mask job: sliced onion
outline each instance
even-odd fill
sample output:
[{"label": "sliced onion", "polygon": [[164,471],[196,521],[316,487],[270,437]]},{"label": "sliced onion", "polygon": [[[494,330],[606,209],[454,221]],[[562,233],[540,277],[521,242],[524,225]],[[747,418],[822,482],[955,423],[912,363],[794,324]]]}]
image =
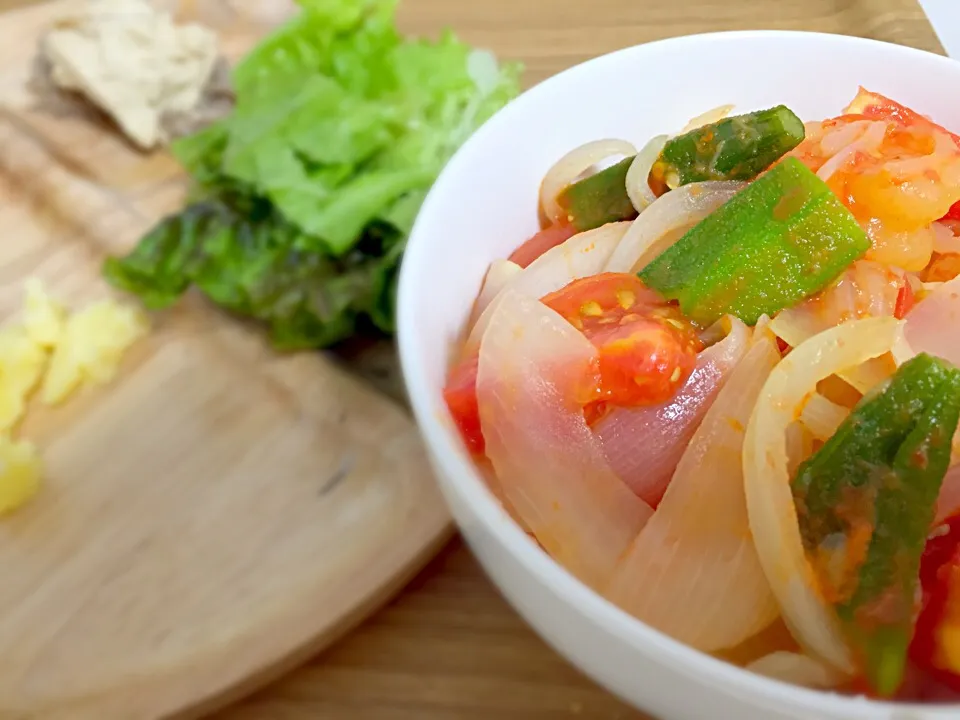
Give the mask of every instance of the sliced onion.
[{"label": "sliced onion", "polygon": [[939,222],[934,222],[931,226],[934,233],[934,251],[940,253],[960,253],[960,236],[956,235],[951,228],[944,224]]},{"label": "sliced onion", "polygon": [[861,260],[854,263],[852,270],[856,287],[864,299],[861,302],[861,317],[865,314],[872,317],[878,317],[895,314],[898,300],[906,280],[905,274],[901,270],[868,260]]},{"label": "sliced onion", "polygon": [[486,326],[484,317],[493,300],[507,290],[538,299],[565,286],[574,280],[600,273],[614,250],[630,226],[630,222],[609,223],[596,229],[575,235],[560,245],[550,249],[527,267],[511,276],[496,295],[482,293],[475,304],[474,313],[478,318],[471,333],[479,339]]},{"label": "sliced onion", "polygon": [[640,214],[657,199],[649,184],[649,178],[652,168],[668,139],[666,135],[662,135],[652,138],[637,154],[626,175],[626,191],[636,211]]},{"label": "sliced onion", "polygon": [[[781,311],[771,322],[771,330],[792,347],[796,347],[820,332],[856,318],[893,316],[903,280],[903,274],[874,262],[862,260],[855,263],[829,288],[818,295],[798,305]],[[894,355],[874,359],[839,373],[839,377],[862,393],[890,377],[895,371],[897,366],[914,355],[901,339]]]},{"label": "sliced onion", "polygon": [[896,372],[897,364],[891,354],[886,354],[880,357],[869,360],[856,367],[850,368],[840,373],[839,377],[849,384],[862,394],[866,394],[871,389],[890,378]]},{"label": "sliced onion", "polygon": [[960,326],[960,275],[934,289],[931,293],[915,306],[906,317],[905,337],[911,348],[917,352],[925,352],[942,358],[956,365],[960,365],[960,333],[951,330]]},{"label": "sliced onion", "polygon": [[468,358],[478,353],[483,337],[503,298],[509,294],[505,292],[501,292],[488,304],[472,327],[464,344],[461,350],[461,358]]},{"label": "sliced onion", "polygon": [[496,498],[507,513],[524,531],[529,533],[529,529],[512,505],[504,493],[502,485],[491,463],[488,458],[484,457],[477,460],[477,467],[486,484],[492,495]]},{"label": "sliced onion", "polygon": [[608,224],[596,229],[578,234],[546,252],[508,282],[506,288],[539,299],[548,293],[561,289],[574,280],[600,273],[631,225],[628,221]]},{"label": "sliced onion", "polygon": [[523,270],[519,265],[509,260],[497,259],[492,262],[485,277],[484,283],[477,299],[477,306],[484,309],[496,295],[500,293],[507,284],[511,280]]},{"label": "sliced onion", "polygon": [[898,297],[904,281],[903,273],[875,262],[860,260],[847,269],[833,284],[814,297],[778,313],[771,324],[771,329],[791,347],[795,347],[807,339],[822,331],[853,319],[868,317],[892,316],[895,311]]},{"label": "sliced onion", "polygon": [[727,117],[734,108],[734,104],[726,104],[707,111],[691,119],[678,134],[682,135],[709,124],[715,123]]},{"label": "sliced onion", "polygon": [[805,302],[800,305],[785,309],[776,315],[770,322],[769,329],[791,347],[797,347],[810,338],[829,327]]},{"label": "sliced onion", "polygon": [[[887,127],[887,122],[871,122],[861,129],[857,137],[845,147],[841,149],[823,165],[817,173],[821,180],[827,181],[860,153],[869,153],[878,148],[883,141]],[[824,147],[825,138],[820,147]]]},{"label": "sliced onion", "polygon": [[499,302],[480,345],[477,394],[483,437],[504,496],[541,545],[562,565],[588,585],[598,589],[609,581],[617,562],[649,518],[652,509],[630,491],[608,466],[599,443],[586,424],[581,406],[574,402],[597,355],[594,346],[567,321],[535,299],[508,292]]},{"label": "sliced onion", "polygon": [[646,623],[698,649],[709,652],[737,646],[772,623],[780,614],[751,539],[744,495],[742,452],[745,427],[764,382],[780,358],[773,336],[765,333],[739,362],[703,420],[680,462],[662,501],[620,564],[607,592],[609,599]]},{"label": "sliced onion", "polygon": [[840,152],[861,136],[874,121],[862,120],[834,126],[825,132],[820,128],[822,136],[819,140],[820,148],[824,156],[831,157]]},{"label": "sliced onion", "polygon": [[473,311],[466,326],[471,329],[465,345],[460,351],[463,356],[475,355],[480,348],[480,340],[490,318],[489,314],[484,317],[494,299],[500,294],[510,281],[524,270],[511,260],[493,260],[488,269],[477,299],[473,304]]},{"label": "sliced onion", "polygon": [[716,657],[730,663],[743,667],[770,654],[780,651],[795,652],[799,651],[799,646],[782,619],[778,617],[776,621],[759,633],[753,636],[735,647],[712,653]]},{"label": "sliced onion", "polygon": [[764,657],[748,665],[746,669],[769,678],[805,687],[817,689],[827,689],[837,687],[847,680],[847,676],[831,667],[809,656],[797,653],[778,651]]},{"label": "sliced onion", "polygon": [[894,347],[890,350],[890,355],[897,367],[916,356],[916,352],[907,341],[905,335],[905,323],[902,323],[898,331],[896,341]]},{"label": "sliced onion", "polygon": [[755,332],[758,331],[768,331],[771,320],[770,316],[766,313],[762,313],[758,318],[754,327]]},{"label": "sliced onion", "polygon": [[933,281],[929,282],[920,282],[918,290],[914,285],[914,289],[917,294],[918,300],[923,300],[938,288],[945,283],[942,281]]},{"label": "sliced onion", "polygon": [[563,212],[557,201],[559,194],[585,171],[594,165],[613,156],[631,156],[637,153],[635,146],[627,141],[616,139],[604,139],[587,143],[576,148],[565,155],[547,171],[541,184],[540,193],[540,203],[545,215],[554,224],[562,218]]},{"label": "sliced onion", "polygon": [[795,421],[786,427],[785,436],[785,446],[786,450],[788,475],[794,477],[799,467],[813,452],[814,435],[805,424],[799,421]]},{"label": "sliced onion", "polygon": [[829,400],[819,393],[814,393],[808,400],[803,408],[800,419],[813,436],[820,440],[825,440],[831,437],[849,414],[850,410]]},{"label": "sliced onion", "polygon": [[671,400],[661,405],[636,408],[618,408],[598,423],[593,430],[601,442],[605,456],[618,475],[639,497],[654,505],[661,500],[688,443],[734,367],[744,355],[749,345],[750,331],[740,320],[730,317],[726,319],[728,334],[725,339],[700,353],[696,366],[690,377]]},{"label": "sliced onion", "polygon": [[791,491],[785,435],[786,429],[802,411],[804,404],[823,379],[890,351],[896,342],[901,322],[893,318],[870,318],[850,322],[828,330],[799,345],[774,369],[764,387],[748,426],[743,456],[745,484],[750,526],[764,571],[778,600],[785,620],[800,644],[812,654],[844,672],[852,671],[850,652],[839,632],[837,618],[820,594],[814,572],[802,546],[796,509]]},{"label": "sliced onion", "polygon": [[638,272],[680,237],[679,233],[693,226],[726,202],[744,187],[745,183],[729,181],[712,181],[686,185],[667,193],[659,198],[634,220],[629,230],[617,247],[605,268],[607,272]]}]

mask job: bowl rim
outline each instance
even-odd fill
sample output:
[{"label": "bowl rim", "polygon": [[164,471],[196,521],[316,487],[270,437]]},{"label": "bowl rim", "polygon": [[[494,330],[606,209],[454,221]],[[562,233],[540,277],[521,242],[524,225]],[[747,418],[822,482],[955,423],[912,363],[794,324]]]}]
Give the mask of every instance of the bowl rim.
[{"label": "bowl rim", "polygon": [[446,479],[471,507],[476,518],[540,584],[568,600],[578,613],[589,618],[606,632],[623,637],[627,644],[643,650],[662,664],[696,684],[708,685],[728,695],[796,709],[825,711],[862,717],[864,711],[895,713],[921,713],[927,719],[956,717],[960,703],[925,704],[877,700],[806,688],[756,674],[691,647],[633,617],[578,580],[528,538],[493,496],[444,415],[433,401],[431,383],[424,371],[423,353],[415,340],[415,298],[427,285],[418,277],[431,249],[426,228],[440,203],[436,189],[462,174],[463,158],[470,147],[479,144],[553,87],[579,75],[612,72],[627,56],[654,51],[659,47],[719,43],[767,42],[779,40],[832,44],[854,52],[867,48],[880,48],[894,60],[900,57],[949,67],[960,76],[960,61],[931,52],[882,40],[830,33],[794,30],[738,30],[681,35],[622,48],[578,63],[530,87],[481,126],[447,163],[424,202],[409,237],[399,276],[397,302],[397,333],[401,368],[411,407],[423,437]]}]

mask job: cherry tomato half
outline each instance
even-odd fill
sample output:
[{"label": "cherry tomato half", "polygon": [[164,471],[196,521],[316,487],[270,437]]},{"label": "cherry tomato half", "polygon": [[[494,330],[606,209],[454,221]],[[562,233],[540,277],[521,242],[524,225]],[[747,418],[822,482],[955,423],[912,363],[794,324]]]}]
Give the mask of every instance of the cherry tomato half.
[{"label": "cherry tomato half", "polygon": [[549,250],[561,244],[574,235],[576,231],[572,226],[563,224],[556,224],[539,231],[513,252],[508,259],[523,268],[529,265]]},{"label": "cherry tomato half", "polygon": [[910,650],[911,658],[917,666],[939,682],[948,687],[960,691],[960,514],[949,519],[927,543],[921,562],[920,575],[922,591],[922,604]]},{"label": "cherry tomato half", "polygon": [[[682,315],[676,306],[669,304],[632,274],[606,273],[574,281],[562,289],[543,298],[542,302],[556,311],[588,338],[598,350],[597,366],[590,386],[576,402],[583,403],[586,420],[591,424],[603,417],[608,410],[618,406],[634,406],[666,402],[686,382],[696,363],[696,356],[702,347],[694,327]],[[486,450],[480,420],[476,388],[479,357],[474,355],[463,360],[452,368],[444,390],[446,404],[469,450],[480,455]]]},{"label": "cherry tomato half", "polygon": [[905,279],[898,293],[896,301],[894,314],[897,319],[903,319],[916,303],[914,292],[910,283]]},{"label": "cherry tomato half", "polygon": [[666,302],[655,292],[646,287],[636,275],[623,273],[605,273],[574,281],[559,291],[543,297],[542,301],[583,332],[598,350],[598,385],[596,389],[596,401],[608,406],[633,406],[667,401],[686,381],[693,369],[701,344],[692,324],[684,318],[677,307]]},{"label": "cherry tomato half", "polygon": [[950,209],[946,215],[941,219],[948,220],[960,220],[960,202],[956,202]]},{"label": "cherry tomato half", "polygon": [[443,392],[447,406],[470,452],[481,455],[484,451],[485,445],[481,429],[477,392],[477,379],[479,356],[474,355],[465,359],[453,367]]}]

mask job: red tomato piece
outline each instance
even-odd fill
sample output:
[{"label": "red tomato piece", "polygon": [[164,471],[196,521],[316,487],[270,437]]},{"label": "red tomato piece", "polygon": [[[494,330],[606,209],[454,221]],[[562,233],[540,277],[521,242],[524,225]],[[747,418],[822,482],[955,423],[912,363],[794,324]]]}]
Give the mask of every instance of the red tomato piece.
[{"label": "red tomato piece", "polygon": [[915,296],[911,284],[905,279],[902,286],[899,291],[896,302],[894,314],[897,319],[903,319],[915,304]]},{"label": "red tomato piece", "polygon": [[960,202],[958,202],[953,205],[945,216],[940,219],[945,220],[956,220],[960,221]]},{"label": "red tomato piece", "polygon": [[455,365],[450,374],[443,392],[448,408],[469,450],[476,454],[482,454],[485,448],[485,444],[481,429],[477,392],[478,354]]},{"label": "red tomato piece", "polygon": [[[622,273],[605,273],[575,281],[541,300],[583,332],[598,350],[599,371],[595,402],[608,406],[633,406],[667,401],[686,381],[693,369],[701,344],[692,324],[682,316],[679,309],[645,286],[636,275]],[[588,418],[596,418],[602,408],[587,409]]]},{"label": "red tomato piece", "polygon": [[561,244],[574,235],[576,231],[572,226],[564,224],[554,224],[540,231],[518,247],[508,259],[523,268],[529,265],[549,250]]},{"label": "red tomato piece", "polygon": [[[614,407],[653,404],[666,401],[686,382],[696,363],[696,355],[703,348],[694,327],[676,308],[646,286],[633,274],[606,273],[574,281],[562,289],[543,298],[543,302],[561,315],[588,338],[598,350],[597,366],[592,369],[582,396],[572,399],[583,406],[586,419],[592,425]],[[478,355],[460,361],[451,371],[444,390],[446,404],[469,450],[480,455],[486,450],[480,422],[477,394]]]},{"label": "red tomato piece", "polygon": [[928,540],[921,562],[920,575],[922,591],[922,604],[910,650],[911,658],[917,666],[937,681],[960,692],[960,647],[957,642],[960,637],[960,514],[948,519],[943,529]]}]

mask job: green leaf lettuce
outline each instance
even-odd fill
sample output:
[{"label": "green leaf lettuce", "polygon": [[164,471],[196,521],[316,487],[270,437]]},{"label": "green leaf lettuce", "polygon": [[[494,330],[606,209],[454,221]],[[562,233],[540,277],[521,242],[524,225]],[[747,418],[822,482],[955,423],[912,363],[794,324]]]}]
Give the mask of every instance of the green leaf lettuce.
[{"label": "green leaf lettuce", "polygon": [[192,136],[177,140],[172,150],[194,179],[193,204],[155,226],[127,257],[108,259],[104,275],[116,286],[136,295],[151,309],[168,307],[193,285],[225,310],[265,322],[277,348],[292,349],[328,346],[356,332],[358,321],[368,321],[385,332],[392,332],[397,271],[406,238],[429,187],[451,155],[484,122],[519,92],[519,66],[499,67],[491,54],[474,50],[447,33],[436,42],[405,39],[394,29],[394,0],[301,0],[301,13],[265,39],[236,66],[233,75],[237,103],[232,114]]}]

